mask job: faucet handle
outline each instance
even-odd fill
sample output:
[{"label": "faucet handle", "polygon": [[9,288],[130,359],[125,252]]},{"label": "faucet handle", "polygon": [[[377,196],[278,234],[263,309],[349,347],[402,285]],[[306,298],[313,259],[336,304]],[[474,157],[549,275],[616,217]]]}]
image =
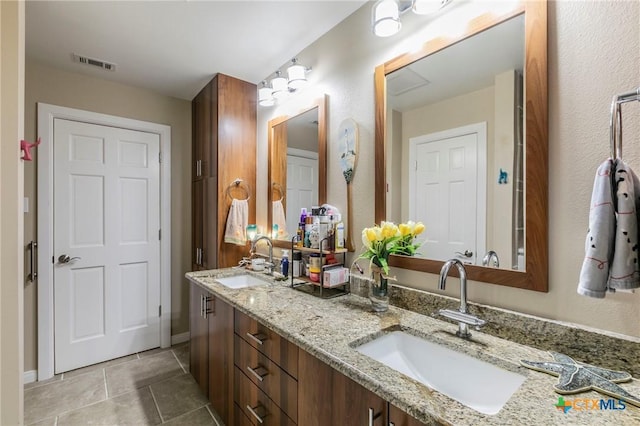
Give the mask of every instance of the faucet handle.
[{"label": "faucet handle", "polygon": [[442,309],[438,311],[439,316],[440,315],[453,320],[476,327],[478,329],[486,324],[486,321],[479,318],[475,316],[470,314],[452,310]]},{"label": "faucet handle", "polygon": [[461,257],[472,258],[473,256],[473,251],[467,250],[465,250],[464,253],[457,251],[454,253],[459,256],[457,257]]}]

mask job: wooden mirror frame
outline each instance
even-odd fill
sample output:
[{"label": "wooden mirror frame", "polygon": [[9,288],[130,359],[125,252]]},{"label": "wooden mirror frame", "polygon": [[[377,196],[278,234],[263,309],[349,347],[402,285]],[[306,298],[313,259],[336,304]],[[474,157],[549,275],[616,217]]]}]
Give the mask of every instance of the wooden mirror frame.
[{"label": "wooden mirror frame", "polygon": [[[525,117],[525,271],[498,269],[473,265],[465,265],[468,279],[543,292],[548,292],[548,110],[547,77],[547,1],[534,0],[521,3],[516,10],[499,17],[487,14],[470,21],[466,34],[454,39],[437,38],[426,42],[420,51],[404,54],[376,67],[374,79],[375,91],[375,219],[377,224],[385,220],[386,212],[386,127],[387,114],[386,75],[414,62],[523,13],[525,14]],[[439,273],[444,261],[404,256],[390,256],[390,266],[430,273]]]},{"label": "wooden mirror frame", "polygon": [[[274,118],[268,122],[268,192],[267,223],[268,229],[271,229],[273,219],[272,215],[273,191],[274,176],[277,172],[273,166],[273,163],[278,153],[275,151],[282,148],[277,146],[278,139],[275,128],[279,125],[296,116],[317,108],[318,114],[318,205],[326,204],[327,194],[327,185],[326,164],[327,158],[326,154],[327,150],[327,120],[326,122],[328,97],[325,94],[323,97],[315,100],[312,105],[300,111],[294,116],[282,116]],[[290,248],[292,242],[283,240],[277,240],[273,239],[273,247]]]}]

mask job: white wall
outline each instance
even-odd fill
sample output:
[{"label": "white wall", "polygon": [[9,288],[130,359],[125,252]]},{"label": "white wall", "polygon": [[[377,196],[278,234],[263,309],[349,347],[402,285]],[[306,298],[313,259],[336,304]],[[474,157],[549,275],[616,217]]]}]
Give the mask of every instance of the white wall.
[{"label": "white wall", "polygon": [[[553,1],[548,4],[549,104],[549,256],[549,293],[541,293],[475,282],[470,283],[469,296],[472,301],[640,337],[640,293],[608,295],[603,301],[577,296],[576,287],[583,256],[593,176],[597,167],[609,154],[608,135],[609,106],[613,95],[637,87],[640,82],[640,3],[636,1]],[[379,39],[370,34],[370,2],[298,55],[301,63],[314,66],[310,75],[311,87],[282,106],[271,108],[260,108],[258,114],[258,223],[266,224],[267,164],[267,121],[273,117],[297,111],[320,93],[329,94],[328,135],[328,201],[346,211],[346,189],[337,158],[337,129],[343,119],[351,116],[360,126],[360,154],[354,180],[354,238],[360,253],[360,231],[374,222],[374,106],[373,73],[375,66],[392,58],[439,32],[452,31],[458,22],[455,15],[461,6],[451,8],[441,20],[434,22],[408,14],[403,15],[403,32],[388,39]],[[625,157],[640,172],[640,103],[624,106]],[[399,280],[414,287],[436,292],[436,275],[396,270]],[[447,294],[457,296],[458,288],[452,285]]]}]

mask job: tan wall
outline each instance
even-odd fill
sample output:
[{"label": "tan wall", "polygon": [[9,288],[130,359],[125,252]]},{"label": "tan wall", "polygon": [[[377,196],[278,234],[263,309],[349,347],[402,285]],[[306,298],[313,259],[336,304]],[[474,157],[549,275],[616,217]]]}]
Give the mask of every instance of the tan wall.
[{"label": "tan wall", "polygon": [[[576,288],[583,256],[593,178],[596,168],[608,155],[608,110],[613,95],[637,87],[640,77],[640,2],[560,1],[549,3],[549,66],[549,238],[549,293],[541,293],[475,282],[469,285],[469,300],[522,312],[640,337],[640,293],[608,295],[603,301],[577,295]],[[411,14],[404,14],[401,34],[385,39],[376,38],[370,31],[370,4],[367,4],[297,56],[302,64],[312,65],[314,70],[310,77],[311,87],[285,104],[275,108],[260,108],[258,114],[258,191],[258,223],[266,224],[266,155],[267,121],[271,118],[300,108],[320,93],[329,94],[328,137],[328,201],[346,212],[346,189],[337,158],[337,129],[343,119],[351,117],[360,125],[360,154],[353,182],[354,210],[354,232],[358,253],[361,249],[360,230],[374,222],[374,120],[373,73],[375,66],[399,54],[453,26],[439,25],[437,18],[425,25],[424,19]],[[640,171],[640,104],[624,106],[625,158]],[[436,275],[397,270],[399,281],[418,288],[437,293]],[[442,18],[456,23],[455,15],[463,6],[452,7]],[[457,297],[457,286],[453,286],[445,293]]]},{"label": "tan wall", "polygon": [[[172,336],[189,331],[188,312],[188,288],[183,274],[191,269],[190,251],[191,243],[191,178],[190,174],[191,148],[191,102],[158,94],[142,89],[55,69],[27,58],[26,71],[25,135],[31,140],[36,138],[36,103],[40,102],[157,123],[171,126],[172,146],[171,150],[172,244],[171,250],[172,284]],[[28,284],[25,289],[25,371],[37,369],[37,341],[36,284]],[[36,238],[36,162],[25,165],[25,195],[30,200],[30,212],[25,215],[25,242]]]},{"label": "tan wall", "polygon": [[25,3],[4,1],[0,3],[0,284],[0,425],[13,425],[22,424],[23,418],[23,297],[23,259],[24,255],[23,242],[23,216],[22,209],[23,187],[23,163],[20,159],[19,141],[24,137],[24,54],[25,32]]}]

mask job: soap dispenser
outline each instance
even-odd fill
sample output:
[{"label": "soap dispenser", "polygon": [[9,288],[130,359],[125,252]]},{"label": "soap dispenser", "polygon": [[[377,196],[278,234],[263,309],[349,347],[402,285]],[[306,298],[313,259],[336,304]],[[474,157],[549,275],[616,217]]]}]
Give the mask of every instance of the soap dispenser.
[{"label": "soap dispenser", "polygon": [[281,272],[286,278],[288,275],[289,269],[289,265],[288,250],[284,249],[282,251],[281,268]]}]

